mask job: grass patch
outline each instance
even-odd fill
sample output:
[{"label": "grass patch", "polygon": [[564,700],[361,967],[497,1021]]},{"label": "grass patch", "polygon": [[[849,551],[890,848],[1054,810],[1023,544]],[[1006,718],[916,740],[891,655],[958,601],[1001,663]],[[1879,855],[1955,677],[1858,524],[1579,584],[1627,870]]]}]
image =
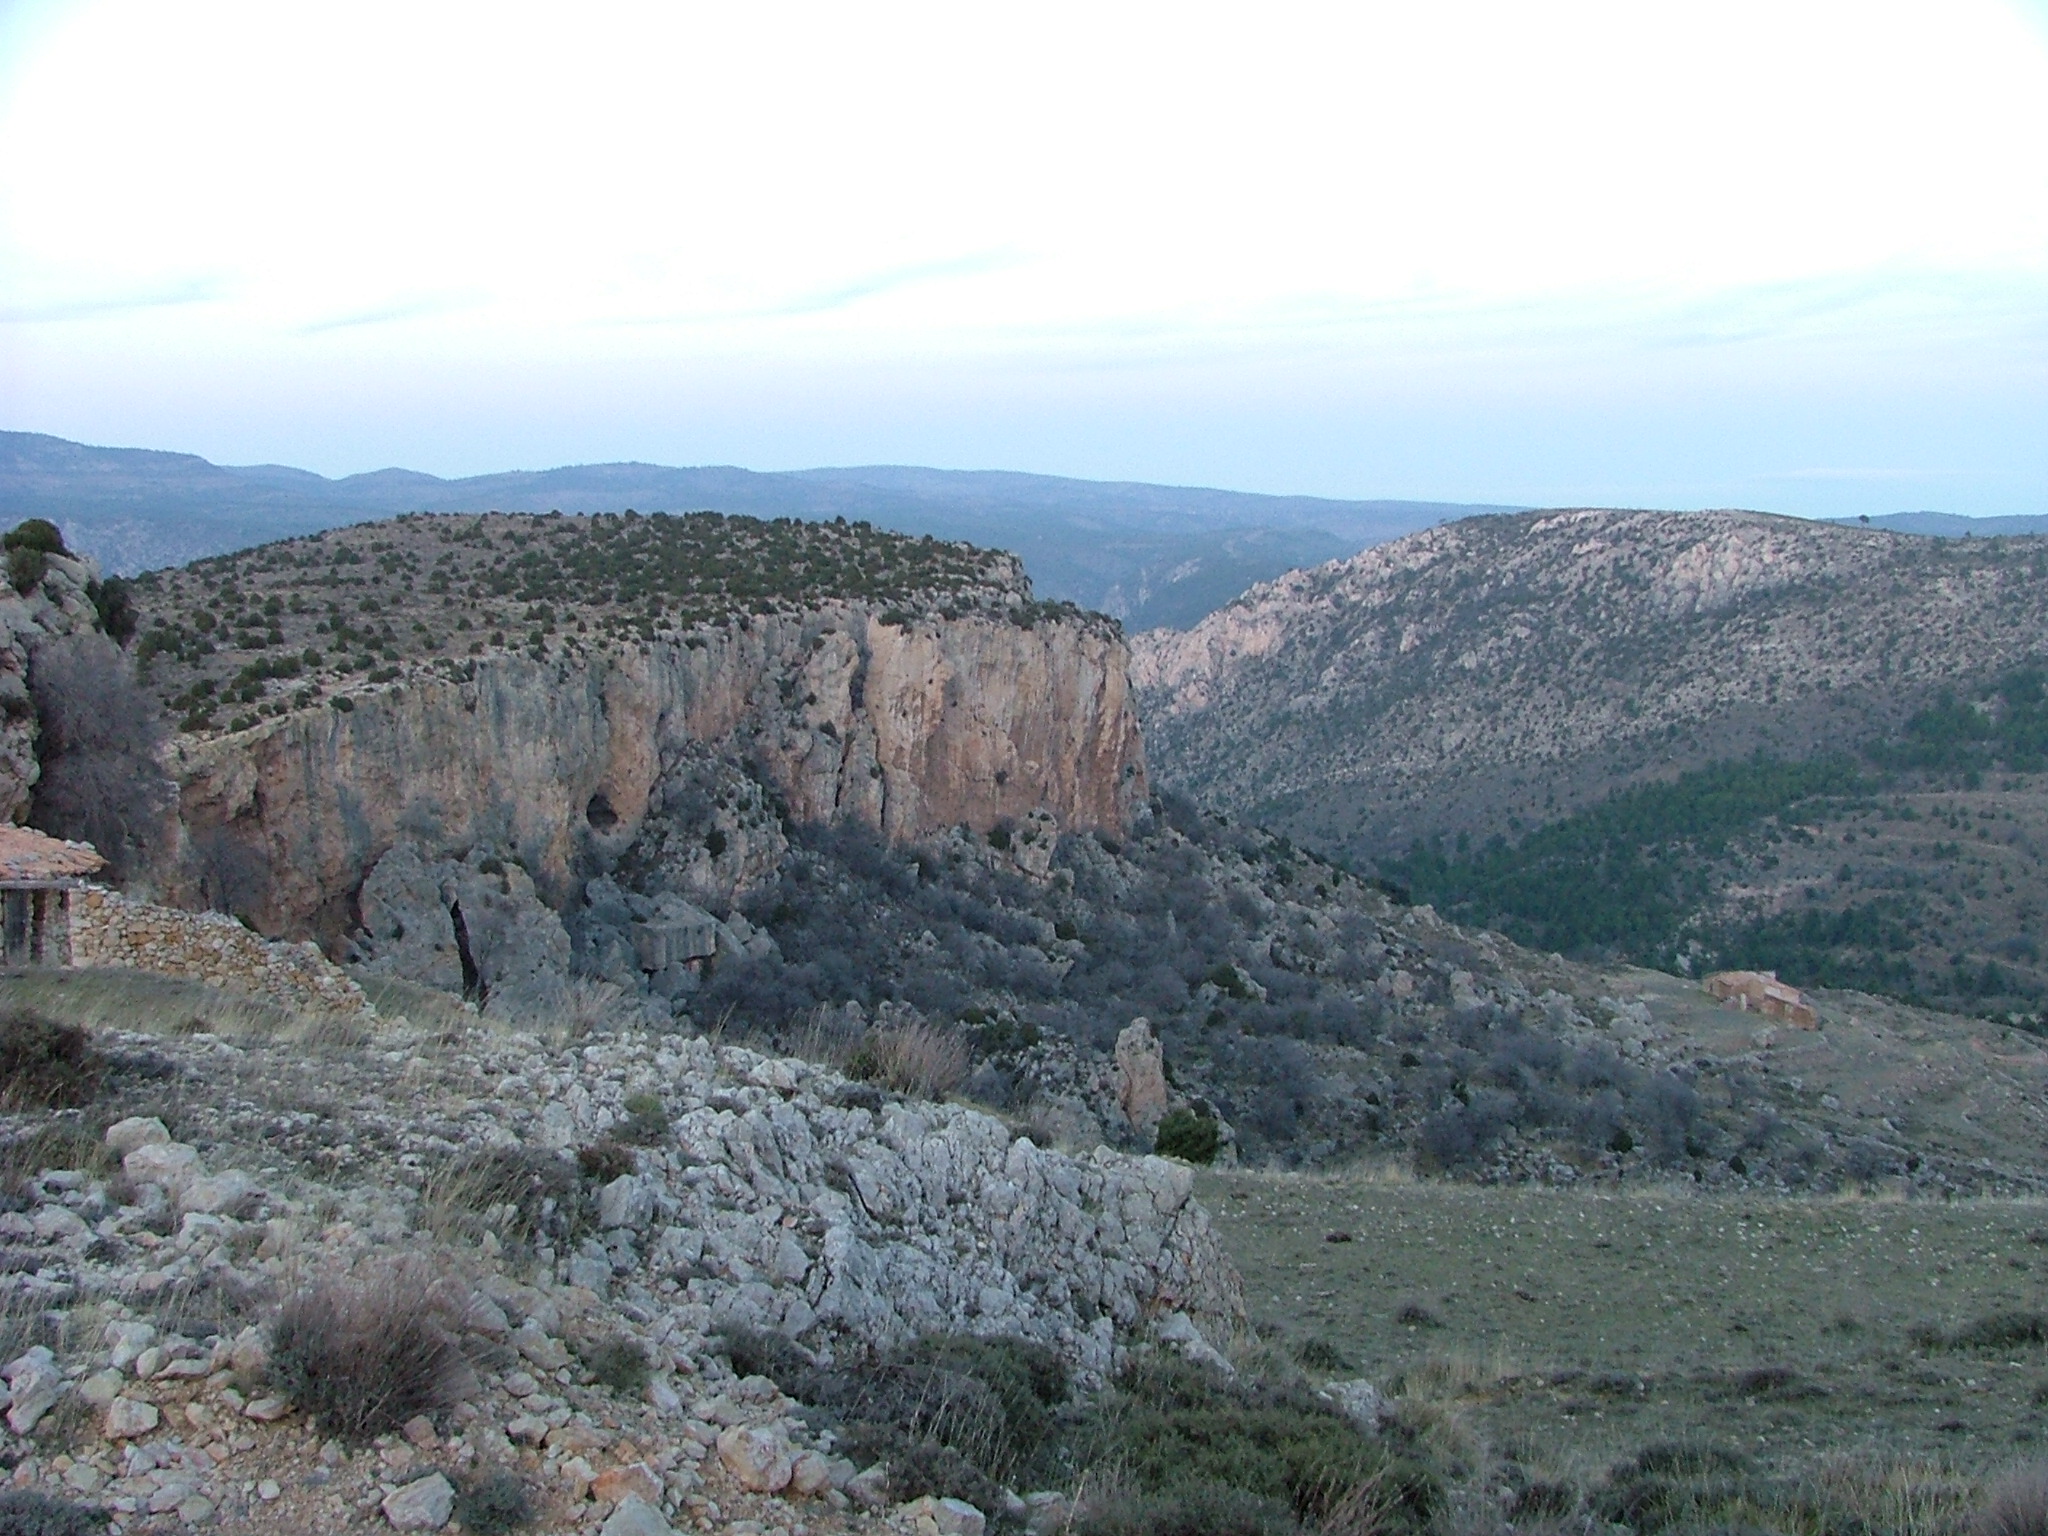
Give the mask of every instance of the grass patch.
[{"label": "grass patch", "polygon": [[502,1242],[530,1247],[547,1240],[563,1243],[578,1234],[586,1223],[585,1192],[577,1164],[546,1150],[523,1148],[491,1148],[460,1157],[428,1179],[422,1198],[426,1226],[438,1235],[476,1241],[489,1231]]}]

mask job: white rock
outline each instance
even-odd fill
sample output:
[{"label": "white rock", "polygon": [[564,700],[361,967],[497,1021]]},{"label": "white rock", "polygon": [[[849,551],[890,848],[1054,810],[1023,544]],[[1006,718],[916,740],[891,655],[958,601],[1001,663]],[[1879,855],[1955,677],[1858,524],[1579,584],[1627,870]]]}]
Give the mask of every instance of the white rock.
[{"label": "white rock", "polygon": [[987,1520],[981,1510],[970,1504],[954,1498],[936,1498],[928,1495],[901,1506],[898,1513],[910,1523],[917,1536],[983,1536]]},{"label": "white rock", "polygon": [[380,1507],[390,1525],[397,1530],[437,1530],[446,1525],[452,1513],[455,1490],[446,1477],[438,1472],[395,1490],[384,1498]]},{"label": "white rock", "polygon": [[252,1192],[255,1187],[249,1176],[239,1170],[230,1169],[211,1176],[201,1176],[190,1179],[176,1196],[180,1209],[189,1213],[212,1214],[231,1208]]},{"label": "white rock", "polygon": [[147,1322],[113,1322],[108,1324],[103,1336],[110,1347],[109,1364],[116,1369],[124,1371],[134,1363],[141,1353],[155,1342],[158,1330]]},{"label": "white rock", "polygon": [[743,1488],[757,1493],[776,1493],[788,1486],[794,1473],[790,1445],[785,1436],[776,1428],[735,1426],[726,1430],[718,1437],[717,1447],[722,1463]]},{"label": "white rock", "polygon": [[599,1192],[599,1223],[603,1229],[640,1228],[646,1225],[652,1214],[654,1206],[653,1192],[643,1180],[632,1174],[624,1174],[605,1185]]},{"label": "white rock", "polygon": [[136,1183],[153,1183],[163,1188],[174,1200],[193,1179],[200,1177],[203,1171],[195,1148],[181,1142],[146,1143],[123,1156],[123,1170]]},{"label": "white rock", "polygon": [[168,1143],[171,1139],[166,1126],[157,1117],[128,1117],[110,1126],[104,1135],[104,1143],[115,1155],[124,1158],[131,1152],[144,1145]]},{"label": "white rock", "polygon": [[634,1493],[623,1499],[600,1528],[600,1536],[674,1536],[673,1529],[658,1509]]},{"label": "white rock", "polygon": [[160,1421],[159,1411],[153,1404],[126,1397],[116,1397],[107,1407],[103,1425],[103,1435],[110,1440],[132,1439],[155,1431]]},{"label": "white rock", "polygon": [[1388,1411],[1387,1400],[1370,1381],[1361,1378],[1328,1383],[1320,1393],[1363,1430],[1374,1435],[1378,1432]]},{"label": "white rock", "polygon": [[8,1365],[3,1373],[10,1391],[10,1405],[7,1412],[7,1423],[16,1434],[26,1435],[61,1398],[66,1388],[65,1378],[47,1347],[37,1346]]}]

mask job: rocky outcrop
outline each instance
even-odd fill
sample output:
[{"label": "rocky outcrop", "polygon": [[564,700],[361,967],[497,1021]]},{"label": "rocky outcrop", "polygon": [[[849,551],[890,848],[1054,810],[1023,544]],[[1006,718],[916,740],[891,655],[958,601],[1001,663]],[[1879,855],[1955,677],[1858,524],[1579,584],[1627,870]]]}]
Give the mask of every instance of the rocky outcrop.
[{"label": "rocky outcrop", "polygon": [[[198,837],[223,835],[260,853],[271,877],[252,914],[265,930],[337,937],[356,925],[355,897],[368,870],[404,835],[453,858],[481,846],[529,871],[544,901],[559,909],[583,874],[630,849],[690,749],[710,744],[745,761],[793,821],[859,819],[903,840],[961,823],[981,829],[1047,812],[1062,829],[1119,829],[1147,789],[1122,640],[1098,619],[1047,620],[1028,626],[996,613],[896,623],[857,605],[835,605],[800,616],[757,616],[676,640],[536,658],[499,651],[461,667],[421,668],[405,681],[214,738],[182,737],[172,754],[186,826]],[[733,896],[768,855],[736,849],[723,870],[709,847],[696,897]]]},{"label": "rocky outcrop", "polygon": [[[441,1475],[516,1468],[546,1531],[724,1528],[743,1517],[785,1530],[799,1518],[831,1530],[890,1529],[885,1510],[854,1526],[885,1484],[879,1464],[863,1472],[777,1381],[735,1370],[721,1335],[775,1328],[793,1354],[843,1369],[926,1332],[1024,1336],[1056,1349],[1090,1387],[1147,1338],[1194,1355],[1224,1343],[1243,1323],[1242,1287],[1180,1165],[1101,1152],[1077,1159],[1040,1148],[972,1109],[895,1100],[818,1067],[672,1035],[616,1033],[553,1048],[514,1028],[417,1029],[394,1017],[358,1044],[270,1035],[113,1037],[162,1060],[180,1084],[179,1142],[149,1107],[156,1079],[116,1085],[102,1163],[40,1172],[0,1220],[17,1271],[6,1277],[10,1305],[93,1317],[0,1367],[13,1432],[24,1436],[55,1411],[73,1424],[67,1457],[23,1456],[13,1485],[251,1535],[341,1529],[381,1509],[380,1527],[434,1529],[448,1511]],[[278,1299],[316,1284],[406,1301],[462,1335],[468,1360],[451,1416],[415,1419],[373,1448],[324,1447],[280,1372],[263,1321]],[[494,1153],[530,1169],[560,1164],[552,1186],[576,1207],[523,1240],[461,1175]],[[631,1097],[646,1141],[608,1183],[580,1180],[572,1154],[622,1130]],[[586,1364],[598,1344],[638,1352],[648,1379],[627,1395],[599,1384]],[[305,1090],[311,1053],[324,1112],[278,1115],[272,1095]],[[202,1275],[215,1308],[173,1308]]]},{"label": "rocky outcrop", "polygon": [[39,732],[27,681],[33,652],[47,639],[98,632],[101,625],[87,588],[98,577],[98,568],[92,561],[51,554],[41,580],[25,595],[0,579],[0,821],[19,823],[25,819],[40,772],[36,751]]}]

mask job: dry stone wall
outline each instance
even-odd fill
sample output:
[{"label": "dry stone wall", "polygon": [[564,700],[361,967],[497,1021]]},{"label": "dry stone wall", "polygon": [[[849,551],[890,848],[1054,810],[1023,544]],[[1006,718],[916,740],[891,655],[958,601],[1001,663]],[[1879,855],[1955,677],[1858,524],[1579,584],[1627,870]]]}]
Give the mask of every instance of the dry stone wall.
[{"label": "dry stone wall", "polygon": [[224,989],[253,994],[296,1010],[355,1014],[371,1011],[361,987],[312,944],[265,940],[228,915],[184,911],[150,904],[105,889],[89,888],[72,895],[69,962],[76,967],[126,967],[202,982]]}]

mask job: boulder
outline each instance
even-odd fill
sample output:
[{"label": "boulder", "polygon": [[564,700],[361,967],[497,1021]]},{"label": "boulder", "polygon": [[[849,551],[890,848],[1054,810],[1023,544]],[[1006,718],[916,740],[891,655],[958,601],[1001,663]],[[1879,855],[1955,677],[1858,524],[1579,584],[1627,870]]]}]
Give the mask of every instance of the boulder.
[{"label": "boulder", "polygon": [[108,1404],[102,1427],[105,1438],[112,1440],[132,1439],[148,1434],[157,1428],[160,1421],[159,1410],[152,1404],[123,1396],[115,1398]]},{"label": "boulder", "polygon": [[444,1474],[435,1473],[398,1488],[385,1497],[380,1506],[385,1517],[394,1529],[404,1531],[442,1529],[452,1516],[455,1490]]},{"label": "boulder", "polygon": [[116,1156],[125,1158],[127,1154],[145,1145],[169,1143],[171,1138],[162,1120],[155,1117],[128,1117],[110,1126],[104,1136],[104,1143]]},{"label": "boulder", "polygon": [[785,1436],[775,1428],[734,1426],[721,1433],[717,1442],[719,1456],[726,1469],[743,1488],[756,1493],[778,1493],[790,1484],[794,1469],[790,1446]]}]

